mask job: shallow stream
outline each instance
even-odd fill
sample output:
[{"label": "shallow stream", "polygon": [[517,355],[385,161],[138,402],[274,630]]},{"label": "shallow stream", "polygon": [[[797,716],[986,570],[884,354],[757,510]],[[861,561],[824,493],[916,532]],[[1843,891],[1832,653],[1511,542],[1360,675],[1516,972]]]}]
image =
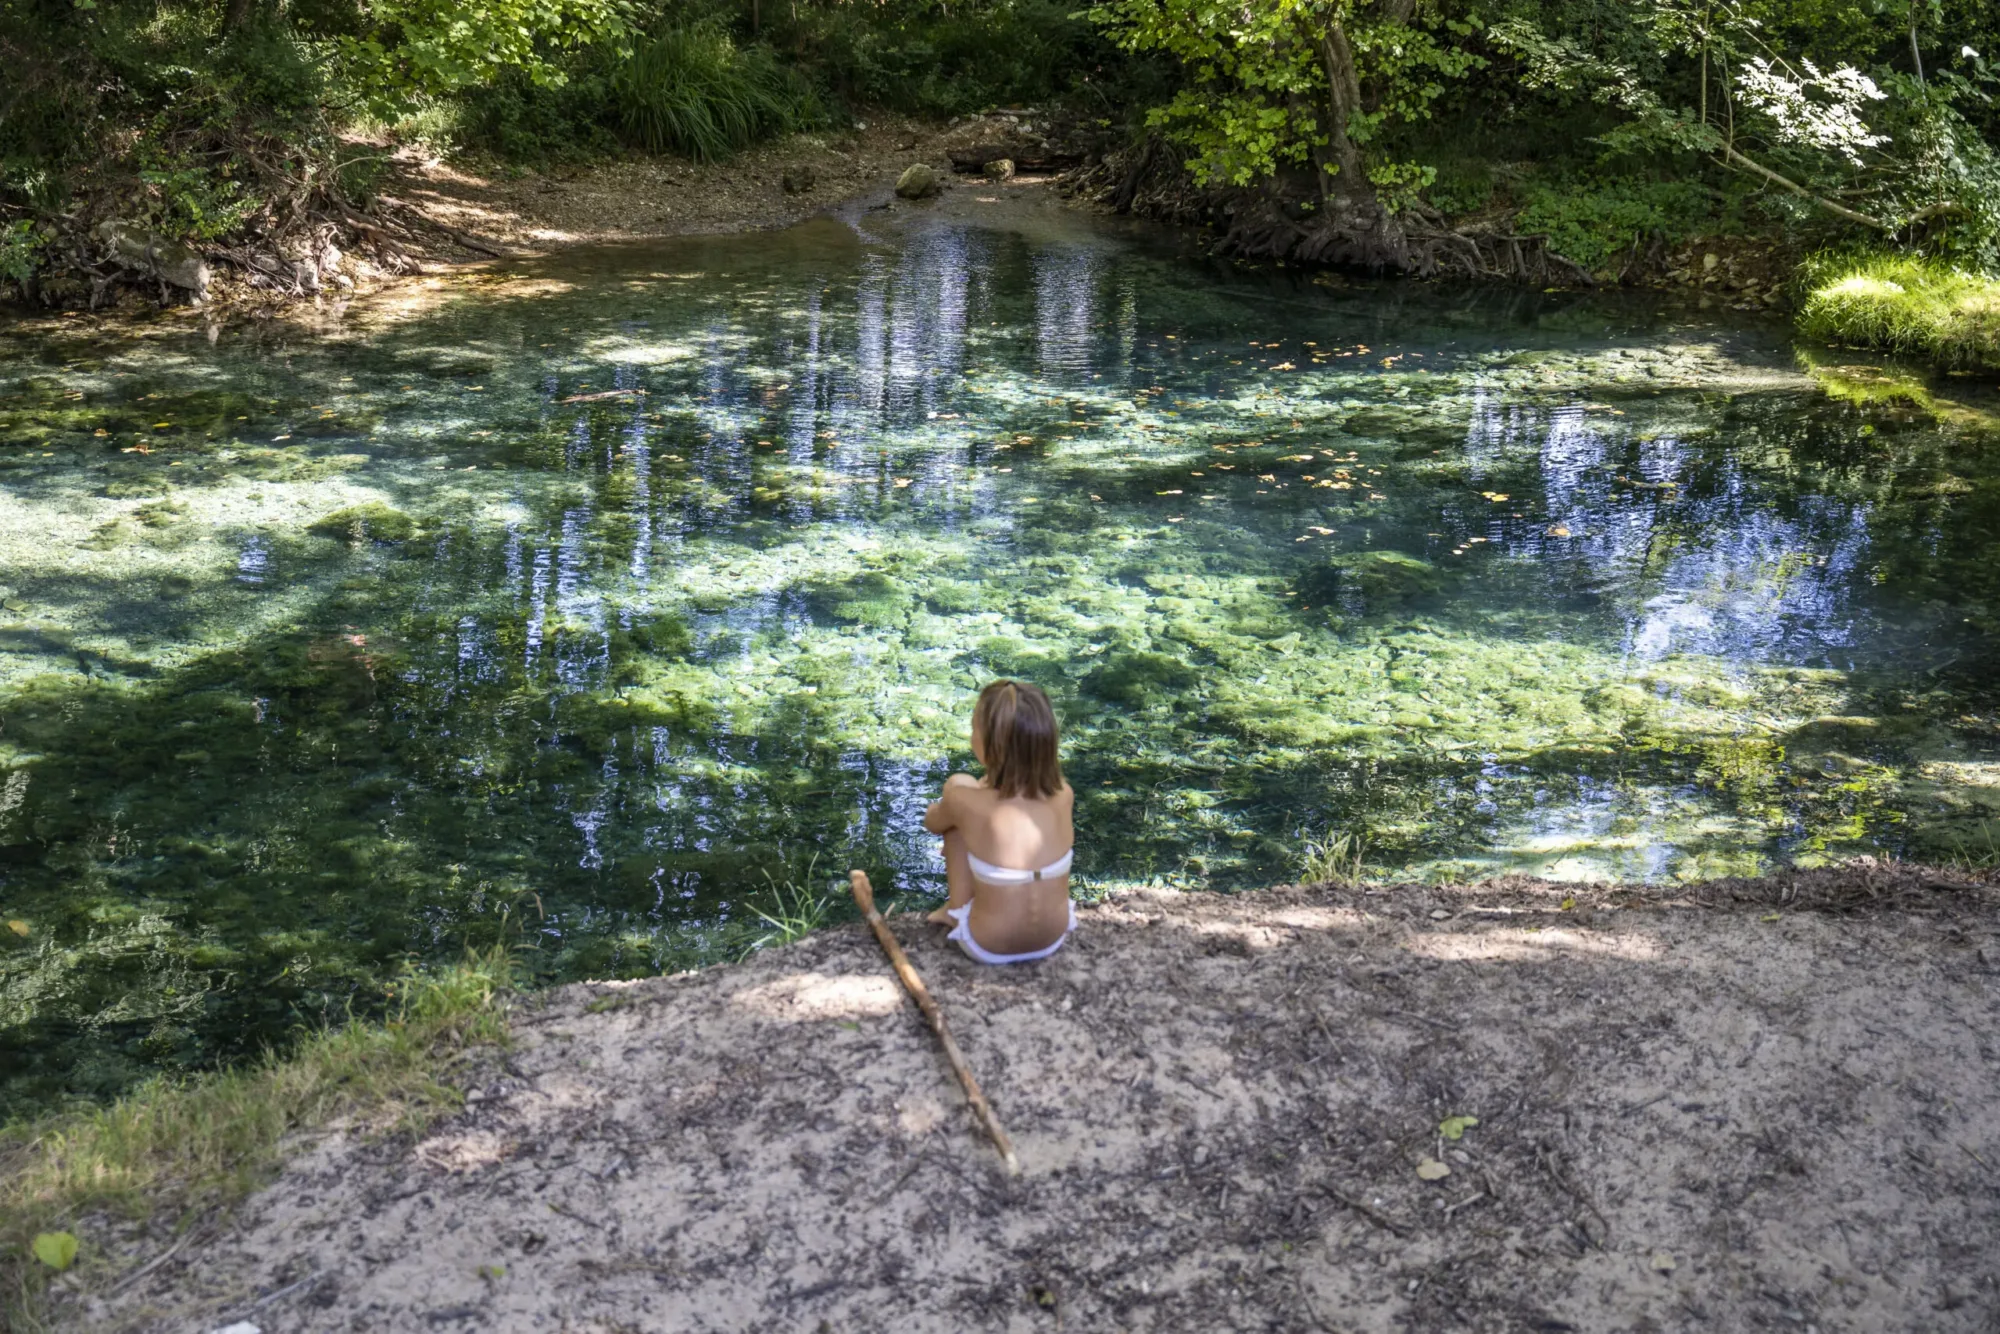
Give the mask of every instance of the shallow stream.
[{"label": "shallow stream", "polygon": [[788,232],[569,254],[376,300],[318,328],[42,321],[0,328],[0,1117],[239,1057],[308,1023],[377,1010],[401,966],[507,940],[541,980],[644,974],[739,954],[856,864],[909,905],[942,890],[923,803],[965,753],[970,698],[994,675],[1030,677],[1057,697],[1080,815],[1079,889],[1256,887],[1359,853],[1369,874],[1691,878],[1866,851],[1991,858],[1999,830],[2000,424],[1986,390],[1792,343],[1769,318],[1630,296],[1471,290],[1219,268],[1051,209],[957,195],[947,207],[821,219]]}]

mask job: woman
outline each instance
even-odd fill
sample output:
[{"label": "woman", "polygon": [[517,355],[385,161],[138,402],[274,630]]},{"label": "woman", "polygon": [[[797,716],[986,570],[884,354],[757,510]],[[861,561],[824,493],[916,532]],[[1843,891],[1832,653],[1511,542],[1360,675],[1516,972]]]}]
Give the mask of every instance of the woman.
[{"label": "woman", "polygon": [[953,924],[948,937],[979,963],[1002,964],[1044,959],[1059,949],[1076,923],[1068,891],[1073,849],[1073,792],[1062,776],[1057,752],[1058,726],[1046,694],[1031,684],[1002,679],[981,691],[972,718],[971,749],[987,775],[952,774],[925,816],[925,829],[943,836],[949,891],[947,905],[930,915],[930,921]]}]

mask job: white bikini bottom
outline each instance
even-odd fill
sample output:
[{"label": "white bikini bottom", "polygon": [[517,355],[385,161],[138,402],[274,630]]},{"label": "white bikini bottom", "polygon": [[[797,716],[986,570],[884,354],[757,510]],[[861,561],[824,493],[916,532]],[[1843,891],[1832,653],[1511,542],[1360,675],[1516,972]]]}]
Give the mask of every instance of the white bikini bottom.
[{"label": "white bikini bottom", "polygon": [[[966,955],[975,961],[985,964],[1001,965],[1034,961],[1049,957],[1059,950],[1076,927],[1075,907],[1073,901],[1068,907],[1068,925],[1063,935],[1050,945],[1040,950],[1025,953],[1006,955],[992,953],[980,946],[972,937],[969,926],[970,902],[958,908],[947,908],[947,914],[955,924],[947,939],[958,943]],[[1069,858],[1065,857],[1062,861],[1066,871]]]}]

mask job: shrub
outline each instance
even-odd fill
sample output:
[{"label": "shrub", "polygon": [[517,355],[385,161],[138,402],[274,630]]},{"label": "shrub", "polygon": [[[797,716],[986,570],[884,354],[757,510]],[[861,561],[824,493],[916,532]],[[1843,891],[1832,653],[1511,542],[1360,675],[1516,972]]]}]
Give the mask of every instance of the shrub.
[{"label": "shrub", "polygon": [[602,51],[592,51],[571,70],[569,79],[557,88],[538,86],[518,71],[503,76],[488,87],[471,90],[462,96],[462,126],[468,141],[511,161],[534,164],[577,162],[607,155],[616,149],[617,106],[611,89],[610,61]]},{"label": "shrub", "polygon": [[1642,240],[1656,236],[1671,240],[1687,235],[1714,217],[1716,201],[1711,190],[1693,181],[1652,181],[1630,178],[1613,180],[1590,189],[1540,184],[1530,188],[1516,223],[1521,231],[1547,233],[1554,251],[1590,269],[1596,269]]}]

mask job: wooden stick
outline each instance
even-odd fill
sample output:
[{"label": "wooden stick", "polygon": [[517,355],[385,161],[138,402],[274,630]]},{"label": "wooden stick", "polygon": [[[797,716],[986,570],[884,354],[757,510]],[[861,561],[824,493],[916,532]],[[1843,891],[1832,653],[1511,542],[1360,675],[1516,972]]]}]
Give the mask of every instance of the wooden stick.
[{"label": "wooden stick", "polygon": [[872,887],[866,873],[856,869],[849,874],[854,899],[877,938],[899,978],[936,1034],[947,1060],[963,1086],[970,1105],[999,1150],[1009,1174],[1019,1176],[1020,1166],[1010,1139],[981,1090],[976,1079],[951,1034],[943,1014],[897,942],[874,903]]}]

